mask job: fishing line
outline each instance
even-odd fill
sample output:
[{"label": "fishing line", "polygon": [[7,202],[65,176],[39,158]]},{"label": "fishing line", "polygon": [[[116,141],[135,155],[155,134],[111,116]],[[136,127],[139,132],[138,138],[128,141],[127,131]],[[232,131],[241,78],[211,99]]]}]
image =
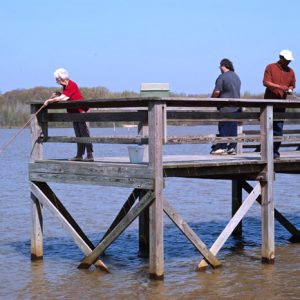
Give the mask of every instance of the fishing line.
[{"label": "fishing line", "polygon": [[36,117],[39,112],[45,107],[46,107],[45,103],[36,113],[32,115],[26,123],[18,130],[16,134],[12,136],[10,140],[8,140],[0,150],[0,156],[3,153],[14,140],[24,129],[32,120],[35,116]]},{"label": "fishing line", "polygon": [[296,100],[300,101],[300,97],[296,96],[298,95],[292,94],[296,99]]}]

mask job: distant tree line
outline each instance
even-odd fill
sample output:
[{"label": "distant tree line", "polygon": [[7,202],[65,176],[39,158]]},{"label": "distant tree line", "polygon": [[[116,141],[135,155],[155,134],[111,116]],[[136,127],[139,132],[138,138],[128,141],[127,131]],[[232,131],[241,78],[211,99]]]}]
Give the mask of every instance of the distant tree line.
[{"label": "distant tree line", "polygon": [[[18,127],[23,125],[27,122],[30,117],[30,107],[29,102],[35,100],[39,100],[43,101],[49,98],[51,94],[60,89],[49,87],[36,87],[29,89],[19,89],[10,91],[0,95],[0,127],[4,128]],[[110,92],[107,88],[103,87],[95,87],[91,88],[81,87],[81,91],[83,95],[84,99],[97,99],[108,98],[131,97],[137,96],[138,94],[134,92],[129,91],[117,92]]]},{"label": "distant tree line", "polygon": [[[25,124],[30,117],[30,107],[28,103],[34,100],[40,100],[42,101],[48,99],[51,94],[58,89],[53,87],[37,87],[29,89],[19,89],[10,91],[0,95],[0,127],[5,128],[19,127]],[[81,87],[82,94],[85,99],[98,99],[107,98],[134,97],[139,95],[138,93],[130,91],[116,92],[110,92],[107,88],[99,86],[101,87],[95,87],[89,88],[85,87]],[[254,95],[248,92],[244,92],[243,98],[254,99],[259,98],[263,98],[263,95]],[[208,95],[203,95],[189,94],[189,95],[182,93],[179,94],[171,93],[171,96],[179,96],[208,97]]]}]

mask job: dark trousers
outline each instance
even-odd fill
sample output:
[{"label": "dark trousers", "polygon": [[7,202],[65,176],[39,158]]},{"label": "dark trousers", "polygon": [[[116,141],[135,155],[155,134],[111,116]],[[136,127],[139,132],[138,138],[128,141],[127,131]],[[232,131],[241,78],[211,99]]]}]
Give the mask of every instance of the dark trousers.
[{"label": "dark trousers", "polygon": [[[283,136],[283,128],[284,122],[282,121],[274,121],[273,124],[273,136]],[[279,151],[279,147],[280,149],[281,142],[274,142],[274,146],[272,147],[274,147],[273,151],[274,153],[278,153]]]},{"label": "dark trousers", "polygon": [[[73,126],[75,133],[76,137],[90,137],[90,133],[89,128],[86,122],[73,122]],[[92,154],[93,152],[93,147],[92,143],[77,143],[77,156],[79,157],[84,155],[86,149],[87,154]]]},{"label": "dark trousers", "polygon": [[[238,122],[234,121],[226,121],[224,122],[222,121],[218,123],[218,126],[219,134],[216,136],[220,137],[237,136],[237,132]],[[229,149],[233,148],[235,149],[237,144],[235,143],[230,143],[228,146],[227,143],[219,143],[211,147],[215,150],[220,149]]]},{"label": "dark trousers", "polygon": [[[273,136],[283,136],[283,128],[284,122],[282,121],[274,121],[273,124]],[[274,142],[274,153],[279,153],[279,149],[281,144],[281,142]],[[274,108],[274,112],[285,112],[285,109],[283,108]]]}]

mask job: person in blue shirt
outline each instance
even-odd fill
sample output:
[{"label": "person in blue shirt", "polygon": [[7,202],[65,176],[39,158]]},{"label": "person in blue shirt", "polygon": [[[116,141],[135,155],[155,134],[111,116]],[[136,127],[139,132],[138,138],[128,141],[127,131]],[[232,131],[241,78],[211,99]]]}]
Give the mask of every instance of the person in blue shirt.
[{"label": "person in blue shirt", "polygon": [[[239,77],[235,72],[232,62],[229,59],[225,58],[220,61],[220,67],[221,75],[217,78],[214,89],[211,96],[213,98],[240,98],[241,81]],[[219,134],[216,136],[222,137],[237,136],[238,121],[219,121],[218,126]],[[219,143],[212,146],[211,154],[220,155],[229,154],[233,155],[236,154],[236,143]],[[217,109],[221,112],[237,112],[242,110],[237,107],[222,107]]]}]

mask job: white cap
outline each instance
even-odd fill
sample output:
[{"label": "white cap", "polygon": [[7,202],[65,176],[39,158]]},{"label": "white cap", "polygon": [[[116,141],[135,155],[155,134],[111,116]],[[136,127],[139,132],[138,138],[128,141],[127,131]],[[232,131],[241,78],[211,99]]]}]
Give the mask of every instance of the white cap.
[{"label": "white cap", "polygon": [[69,79],[69,75],[67,70],[62,68],[57,69],[54,73],[54,77],[56,78],[59,78],[65,80],[65,79]]},{"label": "white cap", "polygon": [[286,60],[293,61],[294,59],[291,51],[289,50],[282,50],[279,55],[284,57]]}]

